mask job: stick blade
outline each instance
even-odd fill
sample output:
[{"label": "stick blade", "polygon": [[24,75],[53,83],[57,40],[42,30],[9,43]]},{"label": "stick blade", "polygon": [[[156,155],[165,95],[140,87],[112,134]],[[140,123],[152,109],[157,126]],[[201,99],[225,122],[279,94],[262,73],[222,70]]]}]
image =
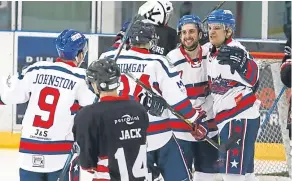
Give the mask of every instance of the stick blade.
[{"label": "stick blade", "polygon": [[235,132],[233,132],[233,133],[226,143],[220,145],[218,150],[223,153],[227,152],[230,149],[241,139],[241,135],[239,133]]}]

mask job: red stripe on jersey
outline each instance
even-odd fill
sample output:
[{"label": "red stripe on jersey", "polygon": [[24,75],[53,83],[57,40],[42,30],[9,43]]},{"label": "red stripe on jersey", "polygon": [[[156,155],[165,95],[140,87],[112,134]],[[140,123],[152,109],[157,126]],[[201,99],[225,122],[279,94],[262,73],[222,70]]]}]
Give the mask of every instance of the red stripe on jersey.
[{"label": "red stripe on jersey", "polygon": [[196,110],[192,108],[191,112],[184,114],[184,117],[188,119],[194,116],[196,112]]},{"label": "red stripe on jersey", "polygon": [[192,129],[190,125],[189,125],[185,122],[177,122],[171,121],[170,124],[172,129],[177,129],[189,131],[192,131]]},{"label": "red stripe on jersey", "polygon": [[152,124],[150,123],[148,128],[147,131],[148,132],[157,132],[166,130],[170,130],[169,129],[170,126],[168,121],[164,120],[163,121],[159,123],[151,122],[156,124]]},{"label": "red stripe on jersey", "polygon": [[54,152],[69,152],[72,148],[73,143],[71,142],[67,142],[59,143],[61,142],[51,143],[38,143],[22,141],[21,139],[19,149],[21,150],[25,150],[35,152],[43,152],[47,153]]},{"label": "red stripe on jersey", "polygon": [[108,156],[99,156],[98,158],[101,160],[108,159]]},{"label": "red stripe on jersey", "polygon": [[256,64],[253,60],[249,60],[251,61],[248,61],[247,72],[245,77],[247,80],[251,85],[255,85],[255,84],[257,80],[258,69]]},{"label": "red stripe on jersey", "polygon": [[200,96],[205,95],[206,91],[206,85],[200,85],[202,86],[194,87],[186,87],[187,93],[187,94],[190,98],[191,96],[196,97]]},{"label": "red stripe on jersey", "polygon": [[113,44],[114,49],[115,48],[118,48],[120,44],[121,43],[117,43]]},{"label": "red stripe on jersey", "polygon": [[71,106],[70,111],[72,112],[76,112],[80,110],[81,106],[79,104],[75,103]]},{"label": "red stripe on jersey", "polygon": [[252,69],[251,71],[252,68],[250,62],[248,62],[247,70],[246,77],[248,80],[250,78],[252,74]]},{"label": "red stripe on jersey", "polygon": [[174,109],[177,111],[179,111],[183,109],[191,104],[188,98],[187,100],[186,100],[181,103],[177,105],[176,105]]},{"label": "red stripe on jersey", "polygon": [[238,100],[237,106],[231,109],[224,111],[222,111],[216,115],[215,120],[217,123],[232,117],[242,112],[252,106],[253,104],[256,100],[256,96],[254,94],[250,94],[243,98],[239,101]]},{"label": "red stripe on jersey", "polygon": [[101,165],[98,165],[96,169],[97,172],[105,172],[109,173],[109,168],[105,166]]}]

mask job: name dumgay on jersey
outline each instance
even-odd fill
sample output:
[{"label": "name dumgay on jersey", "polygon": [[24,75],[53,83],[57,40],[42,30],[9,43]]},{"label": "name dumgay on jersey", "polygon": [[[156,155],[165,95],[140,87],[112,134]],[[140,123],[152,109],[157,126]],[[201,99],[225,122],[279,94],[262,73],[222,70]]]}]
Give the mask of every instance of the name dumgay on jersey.
[{"label": "name dumgay on jersey", "polygon": [[126,71],[133,72],[142,72],[140,73],[144,72],[144,70],[147,65],[148,64],[138,64],[134,63],[136,64],[118,64],[118,66],[120,69],[121,73],[128,72]]},{"label": "name dumgay on jersey", "polygon": [[[142,137],[140,133],[141,129],[142,128],[135,128],[133,129],[121,130],[121,136],[118,138],[121,140],[126,140],[131,139],[140,138]],[[114,120],[114,123],[117,124],[126,124],[130,125],[134,124],[135,121],[139,121],[139,117],[137,116],[131,116],[127,114],[128,115],[123,115],[121,118]]]}]

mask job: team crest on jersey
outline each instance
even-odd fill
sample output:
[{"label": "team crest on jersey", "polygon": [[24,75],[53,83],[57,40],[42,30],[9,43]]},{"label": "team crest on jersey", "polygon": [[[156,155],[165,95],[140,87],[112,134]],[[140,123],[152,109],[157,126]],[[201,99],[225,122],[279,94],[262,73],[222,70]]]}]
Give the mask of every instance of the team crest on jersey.
[{"label": "team crest on jersey", "polygon": [[233,80],[223,79],[221,76],[221,75],[216,78],[211,79],[209,76],[209,82],[212,92],[222,95],[224,94],[234,86],[234,82]]}]

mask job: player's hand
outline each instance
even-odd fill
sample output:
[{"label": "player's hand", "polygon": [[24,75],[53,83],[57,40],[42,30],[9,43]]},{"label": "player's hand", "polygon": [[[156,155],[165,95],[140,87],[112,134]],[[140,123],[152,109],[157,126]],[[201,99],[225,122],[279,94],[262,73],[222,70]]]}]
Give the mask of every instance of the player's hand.
[{"label": "player's hand", "polygon": [[163,111],[167,108],[165,100],[162,97],[146,92],[142,93],[141,92],[138,96],[140,100],[140,102],[145,108],[149,113],[150,114],[154,116],[158,116],[158,117],[162,115]]},{"label": "player's hand", "polygon": [[219,60],[219,64],[224,65],[230,65],[230,69],[232,74],[234,74],[236,70],[239,74],[244,75],[247,71],[248,60],[250,60],[247,57],[247,53],[242,49],[238,47],[234,47],[223,45],[219,50],[219,52],[217,56],[217,60]]},{"label": "player's hand", "polygon": [[207,122],[198,122],[200,123],[196,123],[193,125],[193,129],[191,133],[196,140],[200,141],[204,140],[207,136],[209,132],[209,131],[208,127]]}]

